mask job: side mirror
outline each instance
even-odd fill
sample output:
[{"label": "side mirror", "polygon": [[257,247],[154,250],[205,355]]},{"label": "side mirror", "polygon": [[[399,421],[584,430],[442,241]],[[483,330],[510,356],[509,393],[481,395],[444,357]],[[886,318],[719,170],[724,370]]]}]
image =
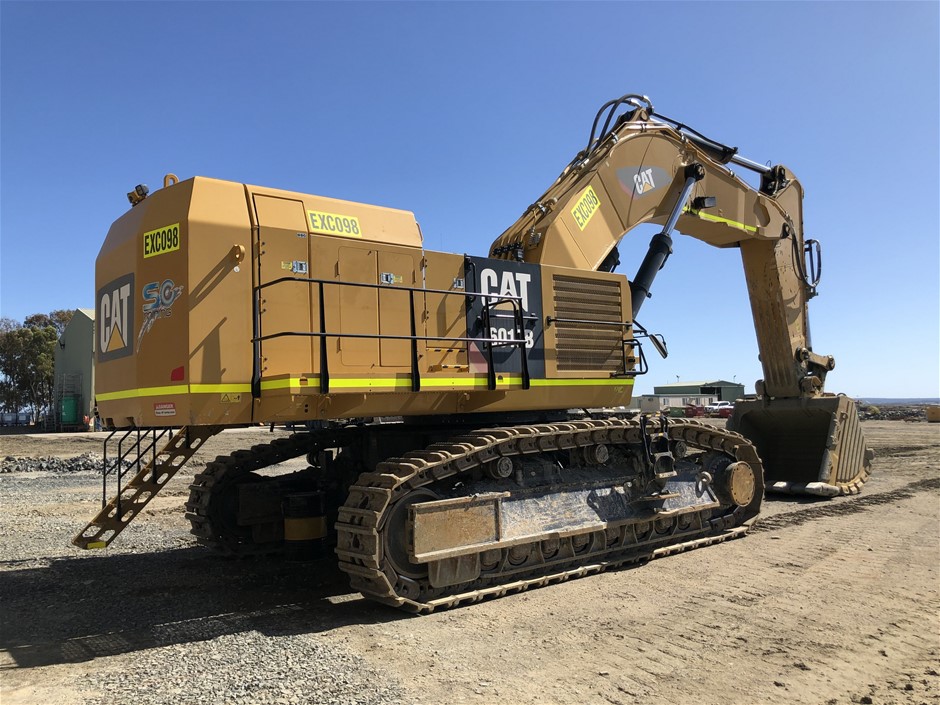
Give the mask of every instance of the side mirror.
[{"label": "side mirror", "polygon": [[635,320],[632,325],[636,336],[646,338],[650,341],[658,353],[663,359],[667,358],[668,354],[667,346],[664,338],[662,334],[651,334],[640,324]]},{"label": "side mirror", "polygon": [[650,334],[648,338],[660,356],[665,360],[668,356],[668,352],[665,340],[662,334]]}]

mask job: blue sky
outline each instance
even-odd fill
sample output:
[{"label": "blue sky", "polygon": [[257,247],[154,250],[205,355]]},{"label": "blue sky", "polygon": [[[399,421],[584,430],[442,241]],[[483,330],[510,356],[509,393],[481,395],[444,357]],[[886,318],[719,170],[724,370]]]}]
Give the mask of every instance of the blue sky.
[{"label": "blue sky", "polygon": [[[414,210],[429,249],[484,255],[490,242],[534,200],[585,142],[599,105],[628,91],[648,94],[658,110],[740,150],[749,159],[787,164],[804,183],[806,235],[822,241],[824,260],[820,296],[810,304],[814,350],[837,358],[827,389],[857,396],[937,396],[940,392],[940,231],[938,227],[940,6],[937,2],[567,3],[1,2],[0,15],[0,315],[20,320],[34,312],[94,305],[94,258],[111,222],[127,208],[125,193],[140,181],[158,188],[164,174],[203,175]],[[635,388],[638,394],[675,379],[736,379],[752,389],[760,370],[740,260],[735,250],[716,250],[687,237],[676,237],[675,250],[640,317],[645,326],[666,335],[671,350]],[[625,237],[620,271],[632,277],[652,233],[645,231]]]}]

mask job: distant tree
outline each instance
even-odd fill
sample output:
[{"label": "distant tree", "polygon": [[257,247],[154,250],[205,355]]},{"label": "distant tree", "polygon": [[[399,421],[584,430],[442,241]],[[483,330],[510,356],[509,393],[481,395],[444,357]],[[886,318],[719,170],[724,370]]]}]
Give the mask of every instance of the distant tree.
[{"label": "distant tree", "polygon": [[24,405],[23,385],[20,380],[24,377],[24,356],[22,348],[22,338],[15,332],[22,327],[19,323],[9,318],[0,318],[0,400],[4,411],[19,411]]},{"label": "distant tree", "polygon": [[11,381],[4,377],[0,377],[0,410],[5,411],[12,411],[22,408],[22,404],[20,398],[20,394],[16,386]]},{"label": "distant tree", "polygon": [[60,333],[71,317],[72,312],[55,311],[50,314],[34,314],[27,317],[22,325],[9,318],[0,319],[0,401],[6,411],[18,411],[27,406],[31,407],[37,419],[46,410],[51,409],[54,403],[54,352]]},{"label": "distant tree", "polygon": [[34,328],[43,328],[49,326],[53,326],[56,330],[59,337],[63,334],[68,324],[74,315],[75,309],[71,310],[55,310],[47,314],[42,313],[38,314],[32,314],[24,319],[24,326]]},{"label": "distant tree", "polygon": [[53,310],[49,315],[53,320],[59,336],[61,336],[65,331],[65,329],[75,314],[77,309],[71,309],[69,310]]}]

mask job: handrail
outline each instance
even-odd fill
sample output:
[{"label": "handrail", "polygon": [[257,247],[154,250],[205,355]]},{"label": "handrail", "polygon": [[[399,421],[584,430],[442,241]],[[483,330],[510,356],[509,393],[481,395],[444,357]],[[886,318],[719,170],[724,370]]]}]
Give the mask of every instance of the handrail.
[{"label": "handrail", "polygon": [[[157,442],[169,432],[172,436],[172,427],[155,427],[146,429],[136,426],[126,429],[118,440],[117,447],[117,456],[113,459],[113,463],[109,463],[108,450],[109,444],[115,436],[121,432],[118,428],[110,432],[103,442],[102,453],[102,508],[106,505],[108,496],[107,491],[107,477],[113,472],[115,476],[116,488],[116,510],[119,517],[121,512],[122,481],[125,475],[133,469],[138,473],[141,468],[144,455],[150,453],[152,466],[156,466],[157,450]],[[125,442],[130,440],[130,447],[125,450]],[[124,462],[129,462],[129,467],[123,468]],[[136,433],[136,438],[131,437]]]},{"label": "handrail", "polygon": [[562,323],[585,324],[605,326],[610,326],[624,328],[631,325],[630,321],[624,322],[600,321],[592,320],[563,318],[548,316],[546,319],[546,324],[549,325],[553,323]]},{"label": "handrail", "polygon": [[295,331],[285,331],[261,336],[256,340],[263,341],[281,337],[323,337],[375,339],[393,340],[426,341],[473,342],[479,342],[490,343],[497,347],[502,346],[517,346],[525,340],[507,340],[496,338],[458,337],[423,336],[413,335],[369,334],[339,333]]},{"label": "handrail", "polygon": [[[646,360],[642,345],[635,337],[630,339],[625,339],[621,341],[622,360],[624,371],[623,373],[611,373],[611,377],[618,377],[633,378],[648,373],[648,364]],[[626,350],[628,346],[635,350],[637,354],[635,359],[636,364],[633,370],[627,370],[627,361]]]},{"label": "handrail", "polygon": [[386,290],[407,291],[459,296],[466,298],[481,297],[518,302],[521,306],[522,296],[487,294],[476,292],[466,292],[405,286],[396,286],[385,284],[375,284],[363,282],[354,282],[285,276],[254,287],[256,291],[284,282],[317,283]]},{"label": "handrail", "polygon": [[[492,350],[496,347],[520,347],[522,388],[529,389],[531,385],[526,348],[524,321],[536,319],[523,313],[521,296],[488,294],[416,287],[341,281],[301,277],[284,276],[253,287],[253,335],[251,339],[255,353],[251,385],[253,398],[259,398],[261,386],[260,345],[262,341],[285,337],[314,337],[320,339],[320,391],[324,394],[329,392],[330,377],[326,342],[328,338],[348,338],[410,341],[412,391],[420,391],[417,341],[462,342],[484,344],[487,349],[487,389],[496,390],[496,373]],[[351,333],[335,333],[326,331],[324,285],[344,286],[408,292],[410,307],[410,335]],[[417,336],[417,323],[415,319],[415,292],[425,294],[456,295],[472,301],[478,296],[484,299],[483,322],[485,330],[490,330],[490,310],[509,303],[512,307],[515,339],[505,340],[493,337]],[[267,335],[262,335],[260,302],[262,289],[289,282],[318,285],[319,331],[284,331]],[[494,317],[507,318],[510,316],[494,314]]]}]

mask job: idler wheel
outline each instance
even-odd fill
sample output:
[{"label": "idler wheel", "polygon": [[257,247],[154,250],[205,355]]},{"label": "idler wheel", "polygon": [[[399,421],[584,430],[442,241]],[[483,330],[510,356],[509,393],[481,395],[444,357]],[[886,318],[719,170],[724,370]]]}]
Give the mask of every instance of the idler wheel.
[{"label": "idler wheel", "polygon": [[416,503],[438,499],[437,495],[428,489],[419,489],[412,492],[397,503],[390,512],[387,523],[382,531],[385,557],[398,575],[417,580],[426,577],[428,570],[426,564],[415,564],[411,562],[409,549],[413,544],[413,526],[409,520],[409,507]]},{"label": "idler wheel", "polygon": [[491,549],[481,553],[481,568],[484,570],[492,570],[498,566],[502,556],[502,552],[498,549]]},{"label": "idler wheel", "polygon": [[747,462],[734,462],[725,467],[718,475],[713,486],[721,500],[725,503],[745,507],[751,503],[755,496],[756,486],[755,476],[753,470]]},{"label": "idler wheel", "polygon": [[571,536],[572,548],[575,554],[583,553],[589,546],[590,542],[590,534],[580,534]]},{"label": "idler wheel", "polygon": [[531,548],[528,544],[512,546],[509,550],[508,559],[509,563],[515,566],[521,565],[527,561],[531,553]]},{"label": "idler wheel", "polygon": [[514,470],[514,465],[512,459],[504,456],[493,462],[486,464],[486,471],[489,476],[494,479],[506,479],[510,477]]}]

